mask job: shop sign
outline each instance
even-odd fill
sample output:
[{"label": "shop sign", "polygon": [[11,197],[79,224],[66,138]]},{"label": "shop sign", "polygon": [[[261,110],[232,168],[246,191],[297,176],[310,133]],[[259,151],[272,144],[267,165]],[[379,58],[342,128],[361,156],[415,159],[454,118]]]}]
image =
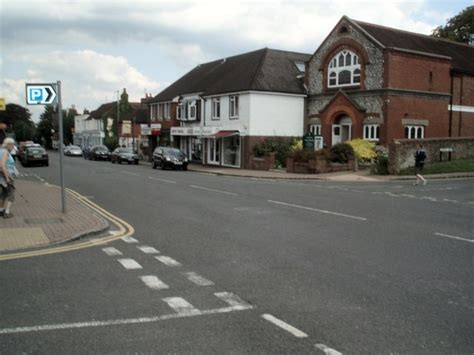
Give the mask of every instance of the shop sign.
[{"label": "shop sign", "polygon": [[191,127],[171,127],[171,135],[182,136],[192,136],[193,134],[193,128]]},{"label": "shop sign", "polygon": [[220,129],[218,128],[220,127],[193,127],[193,135],[198,136],[208,136],[216,134]]},{"label": "shop sign", "polygon": [[146,124],[141,124],[140,127],[141,131],[141,135],[146,136],[151,135],[151,127],[150,127]]},{"label": "shop sign", "polygon": [[305,150],[315,150],[315,135],[310,132],[309,132],[304,136],[303,137],[303,146]]}]

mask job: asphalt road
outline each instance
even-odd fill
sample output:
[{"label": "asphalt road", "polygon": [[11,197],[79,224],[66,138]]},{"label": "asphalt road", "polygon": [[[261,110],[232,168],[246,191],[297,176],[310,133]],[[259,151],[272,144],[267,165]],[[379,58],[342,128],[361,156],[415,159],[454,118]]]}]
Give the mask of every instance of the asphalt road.
[{"label": "asphalt road", "polygon": [[[328,354],[406,353],[427,354],[472,354],[474,350],[474,242],[474,180],[429,181],[428,185],[415,187],[406,181],[372,183],[292,182],[216,176],[190,172],[152,170],[149,165],[119,165],[65,157],[66,185],[133,225],[136,231],[134,239],[68,253],[0,262],[0,353],[209,353],[303,353]],[[50,167],[20,169],[29,174],[36,174],[52,183],[58,183],[58,156],[52,152]]]}]

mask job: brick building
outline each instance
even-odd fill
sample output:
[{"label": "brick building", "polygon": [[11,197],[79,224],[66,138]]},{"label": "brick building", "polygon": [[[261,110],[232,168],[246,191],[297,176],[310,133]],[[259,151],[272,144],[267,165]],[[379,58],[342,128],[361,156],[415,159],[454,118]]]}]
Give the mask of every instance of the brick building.
[{"label": "brick building", "polygon": [[305,80],[308,91],[305,124],[306,130],[322,136],[325,144],[329,145],[355,138],[369,139],[384,145],[396,138],[423,138],[457,136],[474,136],[474,47],[428,36],[356,21],[344,16],[326,38],[308,61]]}]

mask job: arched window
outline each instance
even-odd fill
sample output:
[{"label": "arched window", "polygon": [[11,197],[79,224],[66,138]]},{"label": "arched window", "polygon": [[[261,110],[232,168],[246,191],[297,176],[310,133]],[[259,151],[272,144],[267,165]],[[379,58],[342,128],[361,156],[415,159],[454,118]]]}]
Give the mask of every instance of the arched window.
[{"label": "arched window", "polygon": [[335,87],[344,86],[359,85],[361,80],[361,67],[359,57],[354,53],[348,50],[342,50],[334,56],[329,65],[328,72],[328,87]]}]

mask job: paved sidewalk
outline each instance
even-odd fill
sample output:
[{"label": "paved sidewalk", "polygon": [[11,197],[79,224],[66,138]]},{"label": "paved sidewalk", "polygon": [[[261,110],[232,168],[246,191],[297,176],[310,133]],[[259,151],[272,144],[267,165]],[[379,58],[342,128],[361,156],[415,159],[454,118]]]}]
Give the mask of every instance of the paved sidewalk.
[{"label": "paved sidewalk", "polygon": [[[357,172],[348,171],[322,174],[302,174],[288,173],[283,170],[275,170],[265,171],[241,169],[220,167],[212,167],[193,164],[189,164],[188,170],[197,172],[228,176],[245,177],[268,179],[306,180],[318,180],[343,181],[354,181],[377,182],[391,180],[412,180],[415,178],[411,175],[404,176],[392,175],[371,175],[369,170],[361,170]],[[474,178],[474,173],[470,172],[458,173],[440,174],[424,175],[427,179],[440,179],[463,178]]]},{"label": "paved sidewalk", "polygon": [[[0,252],[50,245],[72,240],[88,235],[108,230],[109,223],[88,207],[69,194],[66,195],[67,213],[62,215],[60,205],[60,191],[58,187],[38,182],[25,180],[17,180],[15,200],[12,208],[13,218],[7,219],[0,217]],[[20,197],[20,192],[24,197]]]}]

